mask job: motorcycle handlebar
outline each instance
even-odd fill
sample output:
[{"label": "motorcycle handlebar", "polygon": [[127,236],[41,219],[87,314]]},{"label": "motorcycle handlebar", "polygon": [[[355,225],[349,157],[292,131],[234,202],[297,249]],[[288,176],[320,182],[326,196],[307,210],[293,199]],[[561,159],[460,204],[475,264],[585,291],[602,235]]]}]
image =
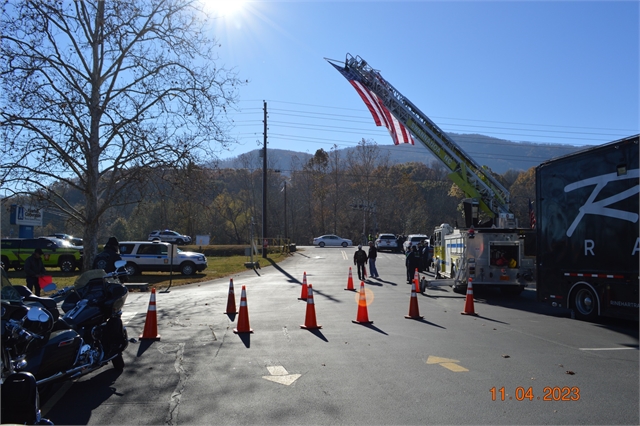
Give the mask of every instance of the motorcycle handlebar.
[{"label": "motorcycle handlebar", "polygon": [[6,327],[13,337],[20,340],[29,341],[36,337],[34,334],[25,329],[20,325],[11,321],[7,323]]}]

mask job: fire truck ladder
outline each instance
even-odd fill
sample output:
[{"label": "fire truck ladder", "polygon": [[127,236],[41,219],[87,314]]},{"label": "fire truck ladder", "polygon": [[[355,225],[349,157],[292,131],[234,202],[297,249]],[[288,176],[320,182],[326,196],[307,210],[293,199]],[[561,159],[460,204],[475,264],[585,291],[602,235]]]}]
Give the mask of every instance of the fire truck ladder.
[{"label": "fire truck ladder", "polygon": [[[501,213],[509,213],[510,193],[490,173],[474,161],[443,131],[411,102],[390,84],[364,60],[358,56],[354,57],[347,53],[344,66],[361,84],[376,95],[397,120],[407,127],[419,141],[450,169],[449,178],[460,187],[467,196],[478,200],[479,207],[484,211],[497,219]],[[335,66],[334,61],[326,59]]]}]

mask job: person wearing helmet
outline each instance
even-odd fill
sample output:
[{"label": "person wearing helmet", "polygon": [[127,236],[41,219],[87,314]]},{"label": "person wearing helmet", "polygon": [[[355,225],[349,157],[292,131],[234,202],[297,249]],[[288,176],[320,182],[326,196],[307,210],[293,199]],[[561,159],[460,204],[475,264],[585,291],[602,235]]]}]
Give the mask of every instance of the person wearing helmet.
[{"label": "person wearing helmet", "polygon": [[116,237],[112,236],[108,240],[104,247],[102,252],[95,257],[93,264],[93,269],[102,269],[108,273],[116,271],[115,265],[115,261],[122,260],[119,251],[119,243]]},{"label": "person wearing helmet", "polygon": [[365,266],[368,259],[367,253],[362,249],[362,245],[358,245],[358,249],[354,255],[354,263],[357,267],[358,278],[362,281],[365,277],[366,273],[365,270]]}]

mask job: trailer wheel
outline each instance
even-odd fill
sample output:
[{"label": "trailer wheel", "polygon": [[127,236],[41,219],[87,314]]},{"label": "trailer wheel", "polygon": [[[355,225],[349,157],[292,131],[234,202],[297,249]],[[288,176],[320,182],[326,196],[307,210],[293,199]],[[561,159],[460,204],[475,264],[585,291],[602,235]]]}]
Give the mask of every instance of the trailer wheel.
[{"label": "trailer wheel", "polygon": [[583,285],[576,289],[572,299],[572,306],[578,319],[585,320],[592,320],[597,317],[598,305],[597,297],[591,287]]}]

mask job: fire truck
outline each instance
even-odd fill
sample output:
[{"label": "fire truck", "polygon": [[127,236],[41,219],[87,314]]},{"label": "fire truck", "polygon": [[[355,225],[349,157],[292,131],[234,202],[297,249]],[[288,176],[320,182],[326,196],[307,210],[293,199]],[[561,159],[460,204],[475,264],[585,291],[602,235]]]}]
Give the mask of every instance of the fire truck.
[{"label": "fire truck", "polygon": [[443,224],[435,229],[433,239],[435,268],[437,276],[452,279],[450,284],[455,292],[464,292],[469,279],[473,280],[473,285],[496,287],[506,294],[518,295],[535,278],[535,246],[529,242],[535,242],[535,233],[528,229],[491,227],[492,228],[473,227],[466,229],[454,228],[448,224]]},{"label": "fire truck", "polygon": [[[355,88],[372,114],[377,125],[385,125],[397,145],[400,140],[407,142],[410,136],[413,144],[414,137],[450,170],[448,177],[469,197],[464,202],[466,227],[458,230],[445,223],[436,229],[431,239],[434,255],[432,264],[436,266],[437,276],[452,278],[453,291],[464,292],[470,278],[474,285],[497,286],[506,293],[519,294],[533,278],[534,259],[525,255],[524,238],[534,239],[535,235],[518,228],[514,215],[510,209],[510,193],[487,169],[478,164],[425,114],[389,83],[363,59],[347,54],[345,63],[327,59]],[[489,216],[490,220],[480,224],[478,216],[481,211]]]}]

